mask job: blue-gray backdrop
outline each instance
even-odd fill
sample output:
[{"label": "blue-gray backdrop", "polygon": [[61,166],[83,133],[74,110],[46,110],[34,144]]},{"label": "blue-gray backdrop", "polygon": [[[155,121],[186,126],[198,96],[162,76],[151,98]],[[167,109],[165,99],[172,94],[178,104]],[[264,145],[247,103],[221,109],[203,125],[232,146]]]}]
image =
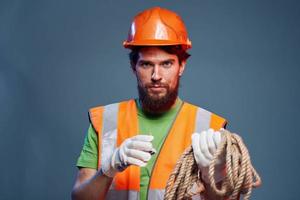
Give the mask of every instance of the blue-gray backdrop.
[{"label": "blue-gray backdrop", "polygon": [[131,0],[109,1],[53,0],[49,1],[35,0],[1,0],[0,5],[0,149],[0,199],[69,199],[76,172],[75,164],[83,143],[88,125],[87,111],[89,107],[136,97],[136,83],[128,63],[127,50],[122,48],[122,42],[126,37],[131,19],[139,11],[154,6],[162,6],[178,12],[185,21],[193,44],[192,54],[181,83],[180,96],[185,100],[201,106],[225,117],[229,120],[229,129],[242,135],[250,151],[253,163],[263,179],[263,186],[253,192],[253,199],[299,199],[298,191],[300,176],[299,126],[300,121],[299,108],[300,96],[299,92],[300,80],[299,75],[300,55],[300,3],[296,0],[253,0],[243,1],[237,0],[223,1],[194,0],[184,1],[143,1]]}]

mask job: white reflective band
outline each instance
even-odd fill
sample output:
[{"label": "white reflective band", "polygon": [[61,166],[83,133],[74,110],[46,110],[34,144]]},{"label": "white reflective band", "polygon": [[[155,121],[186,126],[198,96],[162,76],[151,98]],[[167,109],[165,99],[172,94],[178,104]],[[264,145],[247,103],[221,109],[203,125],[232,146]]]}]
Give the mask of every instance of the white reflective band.
[{"label": "white reflective band", "polygon": [[151,200],[163,200],[165,191],[164,189],[150,189],[148,192],[148,199]]},{"label": "white reflective band", "polygon": [[108,166],[113,153],[116,147],[117,135],[117,123],[118,113],[119,103],[114,103],[116,104],[111,104],[104,107],[103,116],[103,121],[102,138],[101,153],[101,157],[102,165]]},{"label": "white reflective band", "polygon": [[202,131],[206,130],[210,128],[211,116],[211,112],[208,111],[199,107],[198,107],[196,119],[195,133],[196,132],[200,133]]},{"label": "white reflective band", "polygon": [[[124,200],[122,199],[127,200],[127,199],[130,200],[139,200],[139,193],[138,191],[130,190],[109,190],[105,199],[110,200]],[[149,200],[151,199],[150,197]]]},{"label": "white reflective band", "polygon": [[104,134],[117,128],[118,111],[119,107],[119,103],[114,103],[116,104],[112,104],[105,106],[104,105],[103,120],[103,128],[102,133]]}]

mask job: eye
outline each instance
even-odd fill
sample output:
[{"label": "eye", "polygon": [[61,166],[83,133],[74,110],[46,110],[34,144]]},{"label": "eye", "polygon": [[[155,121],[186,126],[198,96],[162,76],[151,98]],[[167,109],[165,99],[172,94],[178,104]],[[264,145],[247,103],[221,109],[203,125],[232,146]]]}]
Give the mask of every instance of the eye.
[{"label": "eye", "polygon": [[166,68],[168,68],[172,66],[173,64],[173,62],[171,61],[166,61],[162,63],[162,66]]},{"label": "eye", "polygon": [[140,62],[139,65],[140,67],[147,68],[152,67],[152,64],[149,62]]}]

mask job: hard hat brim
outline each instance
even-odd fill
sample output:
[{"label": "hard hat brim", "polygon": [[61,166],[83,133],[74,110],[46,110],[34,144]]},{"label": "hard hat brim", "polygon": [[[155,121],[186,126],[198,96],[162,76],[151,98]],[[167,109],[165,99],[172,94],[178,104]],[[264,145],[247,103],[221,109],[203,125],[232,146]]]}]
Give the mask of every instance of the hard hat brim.
[{"label": "hard hat brim", "polygon": [[124,41],[123,44],[124,47],[130,49],[136,46],[167,46],[176,45],[180,45],[186,50],[192,47],[192,45],[190,41],[188,41],[185,43],[176,41],[164,40],[138,40],[140,41],[130,42]]}]

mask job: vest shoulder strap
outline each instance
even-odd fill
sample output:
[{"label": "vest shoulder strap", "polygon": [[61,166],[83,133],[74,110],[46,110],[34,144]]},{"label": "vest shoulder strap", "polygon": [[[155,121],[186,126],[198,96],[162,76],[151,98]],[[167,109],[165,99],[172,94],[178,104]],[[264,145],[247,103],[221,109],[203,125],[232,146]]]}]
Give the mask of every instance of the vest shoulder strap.
[{"label": "vest shoulder strap", "polygon": [[220,129],[221,128],[225,128],[227,124],[227,120],[224,118],[214,113],[200,107],[196,106],[197,107],[197,111],[196,122],[195,131],[200,132],[204,130],[206,130],[210,128],[214,129],[216,131]]},{"label": "vest shoulder strap", "polygon": [[[100,133],[109,131],[117,127],[118,112],[120,111],[120,106],[123,107],[129,107],[126,105],[133,105],[135,100],[133,99],[129,99],[131,100],[128,100],[116,103],[110,104],[104,106],[100,106],[94,107],[89,109],[89,120],[92,126],[98,135]],[[121,109],[122,111],[125,109]]]},{"label": "vest shoulder strap", "polygon": [[197,112],[195,122],[195,130],[196,132],[200,132],[204,130],[206,130],[210,128],[214,129],[216,131],[220,129],[221,128],[225,128],[227,124],[227,120],[224,118],[218,115],[203,108],[187,102],[185,102],[185,104],[192,108],[197,109]]}]

